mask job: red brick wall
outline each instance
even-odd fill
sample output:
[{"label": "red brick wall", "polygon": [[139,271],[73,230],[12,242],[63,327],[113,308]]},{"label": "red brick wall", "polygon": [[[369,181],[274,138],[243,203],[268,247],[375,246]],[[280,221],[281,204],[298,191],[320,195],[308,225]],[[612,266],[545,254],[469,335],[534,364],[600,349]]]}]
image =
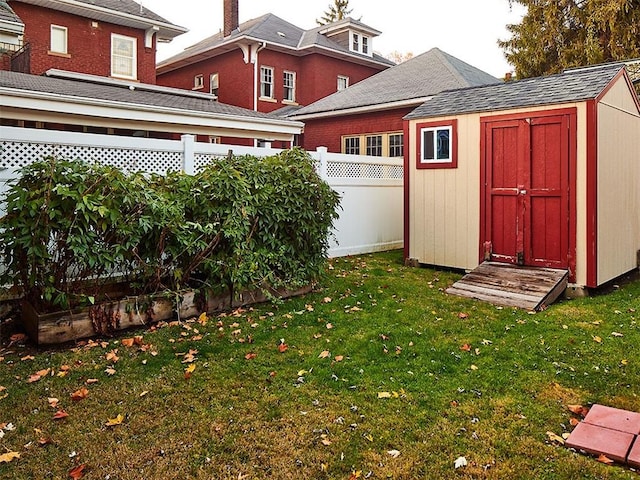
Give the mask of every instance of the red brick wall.
[{"label": "red brick wall", "polygon": [[[301,57],[271,50],[267,48],[258,53],[258,70],[262,65],[274,68],[274,101],[258,100],[258,110],[262,112],[270,112],[283,107],[284,87],[283,79],[285,70],[296,72],[296,102],[301,105],[306,105],[337,91],[337,75],[350,76],[350,85],[379,72],[381,69],[364,66],[318,54]],[[219,101],[250,109],[254,108],[253,90],[254,74],[253,64],[244,64],[242,52],[239,48],[226,54],[166,73],[158,74],[157,84],[192,90],[194,83],[194,76],[200,74],[204,75],[204,87],[202,91],[209,92],[209,74],[219,72]]]},{"label": "red brick wall", "polygon": [[343,135],[351,135],[403,131],[403,117],[414,108],[404,108],[371,113],[367,113],[356,115],[342,116],[313,120],[304,120],[305,129],[302,141],[303,148],[307,150],[315,150],[320,146],[326,146],[330,152],[341,152],[341,140]]},{"label": "red brick wall", "polygon": [[194,76],[203,74],[204,85],[202,89],[195,91],[210,92],[210,75],[217,72],[219,76],[219,101],[225,103],[253,110],[253,65],[244,63],[241,50],[238,49],[219,56],[212,60],[206,60],[166,73],[157,75],[157,83],[161,85],[190,90],[194,88]]},{"label": "red brick wall", "polygon": [[[31,73],[38,75],[52,68],[109,77],[111,73],[111,33],[137,38],[137,79],[144,83],[155,84],[155,36],[152,48],[144,48],[144,31],[99,21],[97,28],[93,28],[91,19],[12,0],[11,6],[25,24],[25,41],[31,44]],[[50,26],[53,24],[66,27],[68,31],[68,56],[63,56],[48,53],[50,45]]]}]

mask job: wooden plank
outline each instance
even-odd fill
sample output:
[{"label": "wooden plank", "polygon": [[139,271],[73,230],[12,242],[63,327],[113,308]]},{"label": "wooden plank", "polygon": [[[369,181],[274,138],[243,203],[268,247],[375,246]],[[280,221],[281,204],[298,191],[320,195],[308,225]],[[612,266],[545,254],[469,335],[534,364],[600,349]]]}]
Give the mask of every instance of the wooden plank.
[{"label": "wooden plank", "polygon": [[533,310],[544,308],[554,302],[565,291],[568,280],[568,271],[541,267],[524,267],[494,262],[484,262],[457,282],[451,287],[447,289],[447,293],[480,300],[500,305],[513,306]]}]

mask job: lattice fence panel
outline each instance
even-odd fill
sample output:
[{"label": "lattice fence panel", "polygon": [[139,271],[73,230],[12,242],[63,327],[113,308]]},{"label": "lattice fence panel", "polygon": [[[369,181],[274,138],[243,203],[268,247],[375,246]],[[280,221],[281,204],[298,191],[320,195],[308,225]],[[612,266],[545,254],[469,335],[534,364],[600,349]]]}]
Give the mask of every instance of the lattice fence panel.
[{"label": "lattice fence panel", "polygon": [[227,156],[222,154],[202,153],[195,153],[194,156],[194,167],[196,172],[200,172],[207,166],[218,161],[222,160]]},{"label": "lattice fence panel", "polygon": [[82,146],[61,144],[53,145],[40,143],[3,141],[0,145],[0,167],[16,169],[50,156],[68,159],[81,159],[87,161],[95,161],[115,166],[124,170],[153,172],[163,174],[169,171],[177,171],[182,169],[182,152],[130,149],[126,148]]},{"label": "lattice fence panel", "polygon": [[362,163],[353,163],[329,161],[327,164],[327,177],[332,178],[373,179],[403,179],[403,167],[400,165],[393,165]]}]

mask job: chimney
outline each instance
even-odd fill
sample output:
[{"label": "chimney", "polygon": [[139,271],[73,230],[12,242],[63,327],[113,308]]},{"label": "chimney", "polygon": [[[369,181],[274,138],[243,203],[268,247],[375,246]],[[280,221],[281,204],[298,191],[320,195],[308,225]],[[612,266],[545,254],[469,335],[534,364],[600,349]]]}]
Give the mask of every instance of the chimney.
[{"label": "chimney", "polygon": [[224,0],[224,37],[228,37],[232,31],[238,28],[239,24],[239,15],[238,0]]}]

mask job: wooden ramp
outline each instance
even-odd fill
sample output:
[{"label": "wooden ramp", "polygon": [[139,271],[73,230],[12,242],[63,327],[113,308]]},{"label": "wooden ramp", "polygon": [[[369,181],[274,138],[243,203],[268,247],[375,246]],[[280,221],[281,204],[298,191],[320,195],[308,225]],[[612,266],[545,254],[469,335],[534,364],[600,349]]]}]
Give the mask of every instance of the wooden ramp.
[{"label": "wooden ramp", "polygon": [[481,300],[500,305],[511,306],[531,310],[541,310],[551,304],[565,291],[568,281],[568,271],[555,269],[534,267],[525,267],[493,262],[484,262],[445,291],[450,294]]}]

